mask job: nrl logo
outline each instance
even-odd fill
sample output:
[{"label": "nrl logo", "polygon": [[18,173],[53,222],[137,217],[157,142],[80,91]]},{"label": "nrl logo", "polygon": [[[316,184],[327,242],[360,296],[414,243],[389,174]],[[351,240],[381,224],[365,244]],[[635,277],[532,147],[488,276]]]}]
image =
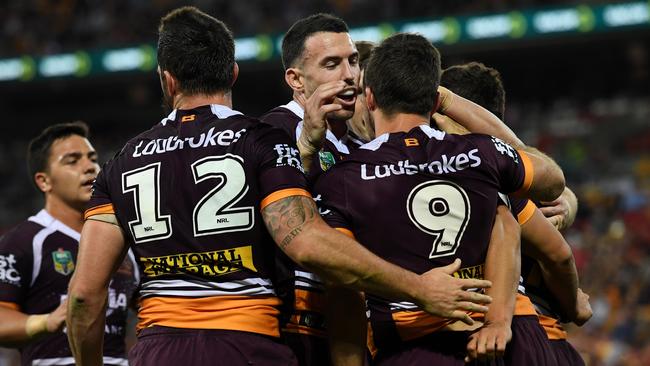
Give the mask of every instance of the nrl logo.
[{"label": "nrl logo", "polygon": [[332,153],[331,152],[323,151],[318,152],[321,169],[324,171],[326,171],[330,168],[335,164],[335,159]]},{"label": "nrl logo", "polygon": [[52,253],[54,268],[55,271],[65,276],[71,274],[74,270],[75,266],[71,252],[60,248],[58,250]]}]

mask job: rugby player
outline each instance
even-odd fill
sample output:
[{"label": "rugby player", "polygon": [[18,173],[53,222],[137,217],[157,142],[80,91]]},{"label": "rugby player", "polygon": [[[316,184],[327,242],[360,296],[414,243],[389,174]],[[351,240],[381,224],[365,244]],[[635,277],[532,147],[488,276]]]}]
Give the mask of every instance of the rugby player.
[{"label": "rugby player", "polygon": [[[83,212],[91,196],[91,186],[99,170],[96,152],[88,139],[88,126],[82,122],[55,124],[44,130],[30,142],[28,150],[29,171],[33,182],[44,197],[45,204],[43,209],[0,238],[0,338],[0,344],[19,347],[22,365],[74,365],[74,360],[63,329],[66,312],[66,295],[69,282],[77,262],[78,243],[83,222]],[[125,340],[128,307],[137,286],[135,263],[129,258],[122,263],[119,270],[112,278],[106,313],[107,325],[99,330],[104,337],[103,363],[109,365],[126,365]]]},{"label": "rugby player", "polygon": [[[512,199],[512,206],[522,226],[522,249],[525,254],[522,258],[522,277],[527,296],[531,299],[539,316],[539,322],[543,326],[550,343],[551,352],[538,340],[528,341],[529,345],[537,345],[526,347],[526,353],[516,352],[520,358],[509,360],[514,363],[541,364],[550,352],[555,354],[558,365],[585,365],[578,352],[566,341],[567,335],[560,323],[560,319],[577,322],[580,326],[590,318],[591,312],[587,296],[578,287],[578,277],[570,247],[553,225],[557,228],[565,227],[573,222],[577,208],[577,201],[573,193],[567,186],[560,198],[552,202],[550,207],[542,207],[540,212],[530,200]],[[471,62],[466,64],[452,66],[444,70],[441,77],[441,85],[451,90],[454,94],[462,96],[486,108],[500,119],[504,121],[505,103],[505,89],[498,71],[477,62]],[[518,338],[535,337],[529,333],[538,334],[538,330],[521,327]],[[446,128],[453,127],[454,122],[441,116],[435,116]],[[547,208],[548,221],[544,219],[543,212]]]}]

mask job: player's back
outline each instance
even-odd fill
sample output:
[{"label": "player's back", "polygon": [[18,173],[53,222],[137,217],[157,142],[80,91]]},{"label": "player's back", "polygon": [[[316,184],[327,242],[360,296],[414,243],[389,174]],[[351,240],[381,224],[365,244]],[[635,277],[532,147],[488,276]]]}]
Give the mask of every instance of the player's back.
[{"label": "player's back", "polygon": [[[451,136],[427,126],[419,126],[408,132],[385,134],[362,147],[321,177],[314,192],[322,195],[322,213],[330,225],[351,231],[359,242],[384,259],[418,273],[449,264],[456,258],[461,258],[464,267],[455,274],[465,278],[482,278],[484,264],[496,211],[499,190],[514,191],[523,186],[526,174],[519,153],[501,141],[485,135]],[[400,339],[405,340],[418,337],[445,325],[442,320],[434,321],[420,312],[414,304],[406,302],[390,302],[370,296],[369,301],[376,340]]]},{"label": "player's back", "polygon": [[265,227],[260,212],[267,201],[295,194],[296,189],[303,191],[305,186],[297,149],[287,144],[288,140],[282,132],[224,106],[208,105],[189,110],[177,110],[152,129],[131,140],[115,158],[107,164],[97,180],[88,216],[105,212],[115,212],[126,238],[130,241],[142,273],[140,316],[140,327],[159,325],[182,328],[226,329],[247,331],[274,336],[278,336],[277,309],[280,300],[276,299],[273,282],[275,245]]}]

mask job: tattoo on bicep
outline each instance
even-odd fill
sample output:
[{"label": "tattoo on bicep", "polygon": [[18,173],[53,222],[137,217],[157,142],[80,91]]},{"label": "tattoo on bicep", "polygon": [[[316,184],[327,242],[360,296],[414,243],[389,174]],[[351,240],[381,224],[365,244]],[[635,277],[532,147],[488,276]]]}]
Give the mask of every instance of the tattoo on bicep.
[{"label": "tattoo on bicep", "polygon": [[[263,215],[270,233],[282,249],[289,245],[292,240],[300,234],[303,230],[302,226],[307,222],[315,218],[316,210],[313,202],[310,198],[302,196],[291,196],[271,204],[264,209]],[[282,239],[278,241],[278,236],[289,231]]]}]

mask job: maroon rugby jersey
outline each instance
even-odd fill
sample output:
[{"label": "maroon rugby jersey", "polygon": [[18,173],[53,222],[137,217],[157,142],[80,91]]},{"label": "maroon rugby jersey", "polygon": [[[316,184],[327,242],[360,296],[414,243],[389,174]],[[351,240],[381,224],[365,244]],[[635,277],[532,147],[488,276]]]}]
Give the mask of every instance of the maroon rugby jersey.
[{"label": "maroon rugby jersey", "polygon": [[[537,260],[522,253],[521,268],[521,275],[526,295],[532,303],[540,319],[540,323],[550,340],[566,340],[567,334],[561,324],[561,312],[559,304],[546,285],[543,279],[541,269]],[[537,207],[533,201],[514,197],[510,197],[510,201],[512,206],[512,212],[517,215],[522,226],[532,215],[532,213]],[[525,245],[525,238],[522,238],[522,244]]]},{"label": "maroon rugby jersey", "polygon": [[[281,261],[283,268],[280,272],[282,285],[283,301],[294,306],[287,306],[283,328],[285,332],[305,334],[322,337],[326,336],[324,320],[325,302],[323,285],[319,277],[295,264],[282,255]],[[322,173],[330,168],[359,146],[358,140],[345,136],[340,140],[328,129],[321,151],[314,155],[310,171],[307,176],[310,187]],[[285,131],[295,143],[299,137],[303,127],[304,110],[297,102],[292,101],[287,104],[273,109],[261,117],[261,120]],[[317,195],[314,199],[318,201]]]},{"label": "maroon rugby jersey", "polygon": [[279,336],[277,315],[279,302],[274,289],[274,260],[276,246],[265,227],[260,211],[267,205],[288,196],[301,195],[309,196],[297,147],[282,131],[221,105],[208,105],[189,110],[176,110],[154,127],[131,140],[102,170],[95,183],[93,196],[86,216],[105,213],[115,214],[136,257],[142,279],[140,291],[139,328],[157,325],[181,328],[224,329],[247,331],[273,336]]},{"label": "maroon rugby jersey", "polygon": [[[31,217],[3,236],[0,240],[0,306],[9,307],[27,314],[42,314],[52,312],[66,296],[69,282],[75,268],[80,234],[54,218],[45,210],[41,210],[37,215]],[[128,255],[109,285],[109,297],[104,338],[104,364],[117,365],[127,365],[124,342],[128,309],[137,286],[137,274],[132,254]],[[22,365],[74,365],[74,360],[68,345],[66,334],[63,331],[39,338],[20,349]]]},{"label": "maroon rugby jersey", "polygon": [[[529,158],[498,139],[484,135],[449,135],[422,124],[408,132],[385,134],[366,144],[321,176],[313,192],[322,196],[321,213],[330,225],[343,231],[349,231],[357,240],[377,255],[388,261],[417,273],[423,273],[433,268],[450,264],[456,258],[461,258],[463,267],[456,275],[463,277],[482,278],[484,265],[498,202],[498,192],[512,192],[529,189],[533,173]],[[428,316],[411,302],[392,302],[368,294],[372,326],[376,345],[380,347],[402,340],[414,339],[443,327],[448,320]]]}]

